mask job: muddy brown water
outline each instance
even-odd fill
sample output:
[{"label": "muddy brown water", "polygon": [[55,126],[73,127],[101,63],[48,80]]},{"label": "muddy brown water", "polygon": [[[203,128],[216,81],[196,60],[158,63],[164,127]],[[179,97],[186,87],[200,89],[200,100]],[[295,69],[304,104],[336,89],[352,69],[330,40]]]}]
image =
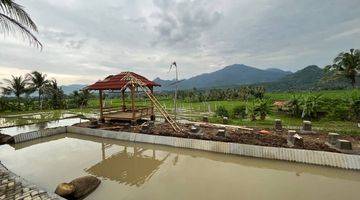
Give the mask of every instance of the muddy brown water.
[{"label": "muddy brown water", "polygon": [[57,185],[62,182],[68,182],[77,177],[90,174],[99,177],[102,181],[101,186],[85,199],[209,199],[276,200],[282,199],[303,200],[330,200],[334,199],[358,200],[360,196],[360,172],[340,169],[286,162],[236,156],[155,145],[119,141],[67,133],[51,137],[18,144],[12,147],[7,145],[0,146],[0,159],[2,163],[14,172],[28,180],[50,191],[54,191]]}]

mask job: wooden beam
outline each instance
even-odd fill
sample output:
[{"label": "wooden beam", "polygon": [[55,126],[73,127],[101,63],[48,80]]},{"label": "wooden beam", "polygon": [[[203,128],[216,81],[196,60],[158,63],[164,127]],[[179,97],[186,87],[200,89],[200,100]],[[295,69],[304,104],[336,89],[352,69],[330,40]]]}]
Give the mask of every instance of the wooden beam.
[{"label": "wooden beam", "polygon": [[103,115],[103,91],[101,90],[99,90],[99,96],[100,110],[100,119],[102,122],[104,118]]}]

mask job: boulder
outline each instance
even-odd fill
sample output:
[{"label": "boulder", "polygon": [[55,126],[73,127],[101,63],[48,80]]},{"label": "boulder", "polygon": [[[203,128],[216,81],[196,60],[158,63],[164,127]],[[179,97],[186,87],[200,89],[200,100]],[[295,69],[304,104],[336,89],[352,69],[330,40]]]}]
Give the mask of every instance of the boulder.
[{"label": "boulder", "polygon": [[69,183],[62,183],[56,188],[55,193],[67,199],[75,200],[76,199],[83,199],[98,187],[101,181],[97,178],[93,176],[85,176],[83,177],[77,178],[72,181]]},{"label": "boulder", "polygon": [[71,195],[72,196],[75,191],[75,186],[71,184],[67,183],[62,183],[58,185],[55,191],[55,193],[62,197],[69,199],[70,199]]}]

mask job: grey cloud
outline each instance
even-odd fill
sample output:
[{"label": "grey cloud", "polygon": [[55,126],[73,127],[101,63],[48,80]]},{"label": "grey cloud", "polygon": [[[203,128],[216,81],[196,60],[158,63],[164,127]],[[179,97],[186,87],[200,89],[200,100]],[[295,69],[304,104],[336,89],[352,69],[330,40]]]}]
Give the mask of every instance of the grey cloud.
[{"label": "grey cloud", "polygon": [[111,0],[93,1],[79,0],[66,2],[49,0],[19,0],[16,2],[24,5],[39,27],[39,38],[44,44],[44,50],[40,52],[19,41],[5,38],[0,40],[0,67],[15,68],[26,70],[39,70],[55,74],[65,73],[80,77],[96,77],[100,78],[124,70],[132,70],[151,78],[158,76],[165,78],[172,78],[173,74],[168,73],[168,64],[175,59],[181,68],[180,73],[182,78],[219,69],[228,64],[243,63],[257,67],[275,66],[293,71],[310,64],[327,65],[337,53],[348,49],[360,47],[360,32],[358,26],[360,22],[360,7],[359,0],[348,0],[344,1],[334,0],[319,1],[307,0],[243,0],[239,1],[229,0]]},{"label": "grey cloud", "polygon": [[215,11],[209,11],[205,9],[204,4],[206,4],[206,1],[188,1],[180,2],[164,0],[155,0],[154,3],[158,7],[160,11],[153,13],[153,17],[160,21],[159,22],[158,25],[154,27],[156,32],[159,34],[157,39],[154,43],[164,43],[172,46],[182,42],[188,43],[189,42],[194,42],[206,31],[213,27],[218,23],[222,16],[219,12]]},{"label": "grey cloud", "polygon": [[45,27],[41,33],[41,37],[46,40],[46,41],[59,43],[59,44],[68,48],[75,49],[79,49],[84,46],[88,39],[79,37],[76,33],[72,32],[68,32],[51,29],[46,29]]}]

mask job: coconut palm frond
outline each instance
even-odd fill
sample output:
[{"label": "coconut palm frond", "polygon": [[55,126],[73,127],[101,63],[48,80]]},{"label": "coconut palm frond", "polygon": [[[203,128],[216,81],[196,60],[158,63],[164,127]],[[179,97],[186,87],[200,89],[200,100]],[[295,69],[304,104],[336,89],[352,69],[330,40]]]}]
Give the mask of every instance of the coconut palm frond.
[{"label": "coconut palm frond", "polygon": [[2,29],[7,33],[13,32],[13,33],[17,32],[17,31],[21,33],[22,36],[30,42],[30,44],[34,44],[37,47],[41,49],[43,47],[40,41],[23,25],[14,19],[11,18],[1,13],[0,14],[0,29]]},{"label": "coconut palm frond", "polygon": [[37,32],[38,30],[36,25],[33,20],[32,20],[28,14],[23,8],[24,7],[10,0],[1,0],[0,7],[1,10],[11,18],[17,21],[23,25]]}]

